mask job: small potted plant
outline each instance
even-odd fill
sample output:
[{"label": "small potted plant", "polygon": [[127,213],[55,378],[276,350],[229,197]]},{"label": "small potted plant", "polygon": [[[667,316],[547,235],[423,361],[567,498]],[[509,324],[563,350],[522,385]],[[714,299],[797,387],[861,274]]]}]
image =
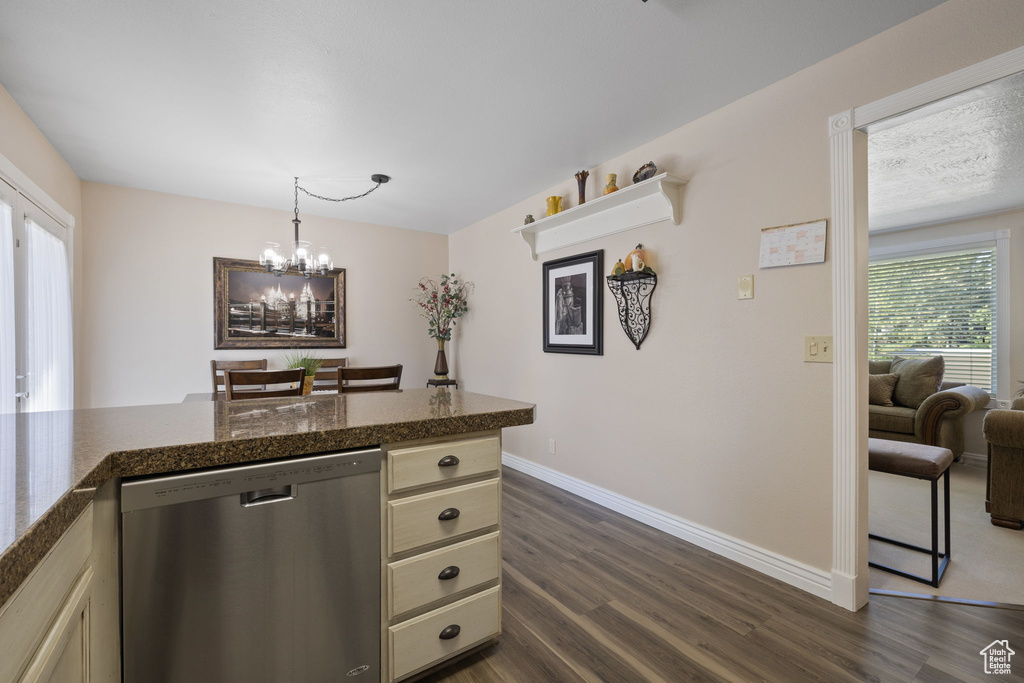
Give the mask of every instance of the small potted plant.
[{"label": "small potted plant", "polygon": [[446,379],[449,371],[445,353],[445,343],[451,339],[451,327],[456,324],[456,320],[468,311],[467,299],[474,287],[473,283],[461,280],[453,273],[441,275],[439,282],[425,277],[418,282],[418,298],[410,299],[420,307],[421,316],[428,321],[428,335],[438,341],[438,352],[434,368],[435,378]]},{"label": "small potted plant", "polygon": [[304,395],[308,395],[312,392],[315,376],[317,372],[320,368],[324,360],[323,358],[315,355],[306,355],[297,353],[289,355],[284,358],[286,368],[291,369],[301,368],[305,370],[302,393]]}]

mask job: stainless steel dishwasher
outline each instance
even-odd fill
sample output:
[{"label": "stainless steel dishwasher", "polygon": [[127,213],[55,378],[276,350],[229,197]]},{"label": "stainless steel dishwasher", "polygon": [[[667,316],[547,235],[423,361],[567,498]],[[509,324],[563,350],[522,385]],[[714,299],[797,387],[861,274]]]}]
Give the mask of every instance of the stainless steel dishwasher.
[{"label": "stainless steel dishwasher", "polygon": [[122,624],[124,683],[149,682],[308,682],[380,679],[380,450],[374,449],[330,454],[126,481],[122,485]]}]

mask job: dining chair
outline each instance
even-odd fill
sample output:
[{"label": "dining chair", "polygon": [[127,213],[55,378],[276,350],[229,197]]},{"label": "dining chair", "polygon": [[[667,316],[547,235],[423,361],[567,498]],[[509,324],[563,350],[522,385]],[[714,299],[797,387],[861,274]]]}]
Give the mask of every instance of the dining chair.
[{"label": "dining chair", "polygon": [[[399,364],[390,366],[364,367],[338,367],[338,379],[339,393],[353,393],[379,391],[393,391],[399,389],[403,366]],[[361,382],[366,381],[373,381],[373,383],[361,384],[352,384],[353,381]]]},{"label": "dining chair", "polygon": [[318,371],[315,375],[313,389],[315,391],[336,391],[338,388],[338,374],[337,369],[340,367],[348,367],[348,357],[344,358],[334,358],[324,359]]},{"label": "dining chair", "polygon": [[[243,399],[298,396],[302,395],[305,371],[302,367],[288,370],[268,371],[226,370],[224,374],[225,397],[228,401]],[[247,389],[239,391],[239,387],[250,387],[259,385],[262,389]],[[267,388],[268,385],[289,385],[284,388]]]},{"label": "dining chair", "polygon": [[267,359],[259,360],[232,361],[216,360],[211,360],[211,368],[214,394],[223,393],[223,387],[225,383],[223,372],[227,370],[267,370]]}]

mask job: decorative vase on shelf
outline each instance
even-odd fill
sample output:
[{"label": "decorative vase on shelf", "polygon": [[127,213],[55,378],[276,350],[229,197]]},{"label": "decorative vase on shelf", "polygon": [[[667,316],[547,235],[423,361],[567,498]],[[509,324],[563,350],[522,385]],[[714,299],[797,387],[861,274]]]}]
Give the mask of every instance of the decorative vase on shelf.
[{"label": "decorative vase on shelf", "polygon": [[435,379],[447,379],[448,377],[449,369],[445,353],[445,346],[446,340],[442,338],[437,339],[438,345],[438,352],[436,358],[434,369]]},{"label": "decorative vase on shelf", "polygon": [[312,375],[308,375],[304,377],[303,384],[302,395],[306,396],[311,394],[313,389],[313,385],[316,377]]},{"label": "decorative vase on shelf", "polygon": [[576,173],[575,176],[578,186],[578,204],[581,205],[585,203],[586,182],[590,172],[583,170]]},{"label": "decorative vase on shelf", "polygon": [[635,184],[649,179],[655,176],[658,170],[656,165],[652,161],[640,167],[633,175],[633,183]]},{"label": "decorative vase on shelf", "polygon": [[547,207],[546,216],[552,216],[562,211],[562,196],[551,196],[547,198]]},{"label": "decorative vase on shelf", "polygon": [[603,195],[607,195],[618,190],[619,189],[616,185],[617,174],[606,174],[605,177],[606,184],[603,191]]}]

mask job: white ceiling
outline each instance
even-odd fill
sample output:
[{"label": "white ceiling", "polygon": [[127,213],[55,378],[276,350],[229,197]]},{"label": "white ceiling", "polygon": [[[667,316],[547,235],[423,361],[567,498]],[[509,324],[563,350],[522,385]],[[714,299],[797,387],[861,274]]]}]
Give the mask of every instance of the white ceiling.
[{"label": "white ceiling", "polygon": [[1024,71],[872,126],[868,131],[869,175],[869,226],[872,231],[888,230],[947,222],[1024,208],[1024,76]]},{"label": "white ceiling", "polygon": [[4,0],[0,5],[0,81],[84,180],[283,209],[292,207],[291,176],[321,179],[305,183],[315,192],[337,196],[365,191],[370,173],[389,173],[395,180],[366,199],[337,205],[302,199],[302,212],[445,233],[458,229],[825,58],[936,5],[940,0],[595,0],[430,1],[248,0]]}]

